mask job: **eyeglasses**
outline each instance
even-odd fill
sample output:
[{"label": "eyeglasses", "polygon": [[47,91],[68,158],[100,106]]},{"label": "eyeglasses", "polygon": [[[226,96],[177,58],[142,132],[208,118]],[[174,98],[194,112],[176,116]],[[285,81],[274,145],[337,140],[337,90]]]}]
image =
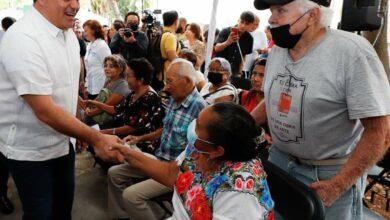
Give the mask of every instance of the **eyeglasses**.
[{"label": "eyeglasses", "polygon": [[179,78],[178,78],[174,80],[164,80],[164,83],[170,85],[171,85],[178,81],[179,80],[181,79]]}]

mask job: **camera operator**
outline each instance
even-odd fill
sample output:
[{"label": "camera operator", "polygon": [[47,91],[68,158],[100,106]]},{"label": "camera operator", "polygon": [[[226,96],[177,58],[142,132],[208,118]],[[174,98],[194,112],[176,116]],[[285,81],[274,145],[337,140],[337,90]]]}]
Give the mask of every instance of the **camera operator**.
[{"label": "camera operator", "polygon": [[148,39],[145,33],[139,30],[139,26],[140,20],[139,15],[135,12],[129,12],[126,16],[125,20],[126,24],[125,28],[121,28],[115,35],[112,40],[110,44],[110,48],[113,54],[121,54],[128,62],[132,59],[137,58],[146,57],[148,44],[149,44]]}]

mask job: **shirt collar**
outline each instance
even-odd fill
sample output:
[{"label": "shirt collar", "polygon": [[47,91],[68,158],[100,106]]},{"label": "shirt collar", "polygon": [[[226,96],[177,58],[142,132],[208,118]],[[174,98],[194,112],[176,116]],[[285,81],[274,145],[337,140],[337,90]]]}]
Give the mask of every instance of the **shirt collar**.
[{"label": "shirt collar", "polygon": [[163,30],[164,32],[168,32],[166,31],[173,33],[174,33],[176,32],[172,29],[174,28],[166,27],[164,25]]},{"label": "shirt collar", "polygon": [[34,7],[31,8],[31,12],[43,25],[44,23],[43,27],[45,27],[47,31],[51,36],[56,37],[63,33],[67,32],[57,27],[49,21]]},{"label": "shirt collar", "polygon": [[178,106],[176,101],[174,101],[174,106],[176,106],[175,109],[177,109],[181,107],[182,105],[184,108],[188,108],[190,106],[193,101],[195,97],[198,92],[195,86],[194,90],[186,97],[186,99],[179,105]]}]

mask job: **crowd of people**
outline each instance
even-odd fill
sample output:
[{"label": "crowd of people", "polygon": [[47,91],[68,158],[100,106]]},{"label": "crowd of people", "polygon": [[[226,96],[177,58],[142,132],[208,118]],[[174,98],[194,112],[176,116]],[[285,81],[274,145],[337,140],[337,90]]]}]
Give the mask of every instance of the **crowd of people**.
[{"label": "crowd of people", "polygon": [[2,105],[0,123],[0,211],[8,215],[15,209],[7,196],[7,179],[11,172],[23,206],[23,219],[71,219],[75,180],[75,153],[89,150],[97,162],[107,173],[109,219],[162,219],[167,213],[150,200],[163,195],[172,195],[173,214],[169,219],[240,219],[243,215],[247,219],[274,219],[274,203],[261,162],[258,144],[266,142],[270,161],[315,190],[326,207],[326,219],[362,219],[362,195],[367,170],[384,155],[389,145],[390,123],[390,88],[384,69],[373,48],[367,41],[356,35],[329,28],[329,10],[322,1],[299,0],[279,1],[255,0],[255,7],[261,10],[270,9],[272,13],[266,30],[259,29],[260,19],[254,12],[243,11],[235,24],[216,32],[211,62],[205,63],[208,28],[182,17],[175,11],[168,11],[162,14],[163,26],[157,27],[155,23],[141,24],[142,17],[136,12],[128,12],[123,20],[117,19],[108,27],[94,20],[81,21],[75,18],[80,6],[77,0],[65,1],[34,0],[34,7],[19,21],[6,17],[2,22],[4,33],[0,32],[0,101]]}]

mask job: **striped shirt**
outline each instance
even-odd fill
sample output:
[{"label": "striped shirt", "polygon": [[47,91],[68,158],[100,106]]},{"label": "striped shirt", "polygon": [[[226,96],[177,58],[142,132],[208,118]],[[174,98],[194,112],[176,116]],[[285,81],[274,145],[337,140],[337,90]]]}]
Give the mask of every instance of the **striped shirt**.
[{"label": "striped shirt", "polygon": [[202,97],[195,88],[180,105],[171,98],[169,101],[165,117],[163,121],[163,131],[161,137],[161,141],[160,148],[156,151],[155,155],[160,158],[170,161],[175,159],[185,148],[187,144],[187,130],[188,126],[193,120],[197,118],[202,109],[208,106]]}]

